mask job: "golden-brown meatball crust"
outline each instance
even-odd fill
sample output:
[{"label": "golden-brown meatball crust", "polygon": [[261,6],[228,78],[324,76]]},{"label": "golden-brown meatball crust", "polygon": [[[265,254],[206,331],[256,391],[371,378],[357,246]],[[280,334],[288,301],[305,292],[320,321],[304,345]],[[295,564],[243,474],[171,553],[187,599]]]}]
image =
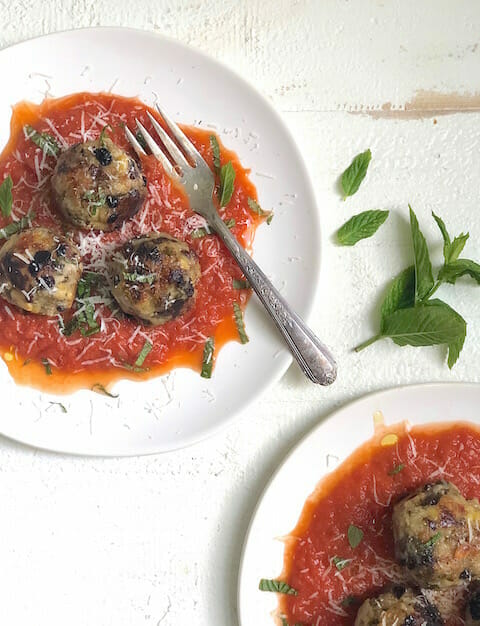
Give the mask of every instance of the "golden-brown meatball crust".
[{"label": "golden-brown meatball crust", "polygon": [[78,281],[82,272],[82,265],[78,248],[71,240],[46,228],[32,228],[10,237],[0,250],[0,294],[4,299],[26,311],[43,315],[53,315],[71,308],[76,294]]},{"label": "golden-brown meatball crust", "polygon": [[367,599],[360,607],[355,620],[355,626],[443,626],[444,622],[435,606],[427,601],[425,597],[411,589],[406,589],[402,587],[394,587],[393,589],[376,597]]},{"label": "golden-brown meatball crust", "polygon": [[393,513],[393,527],[396,559],[405,566],[408,578],[415,584],[424,588],[440,589],[460,584],[467,578],[480,576],[480,505],[477,499],[466,500],[454,484],[443,481],[426,485],[395,505]]},{"label": "golden-brown meatball crust", "polygon": [[107,137],[101,137],[96,140],[74,145],[60,154],[51,182],[54,201],[57,208],[68,221],[78,227],[110,231],[121,226],[124,221],[134,216],[143,204],[146,196],[146,182],[136,161]]},{"label": "golden-brown meatball crust", "polygon": [[161,325],[186,313],[191,309],[195,301],[195,287],[201,272],[198,258],[187,244],[165,233],[154,233],[133,239],[123,245],[113,256],[111,267],[112,273],[112,294],[124,312],[152,325]]}]

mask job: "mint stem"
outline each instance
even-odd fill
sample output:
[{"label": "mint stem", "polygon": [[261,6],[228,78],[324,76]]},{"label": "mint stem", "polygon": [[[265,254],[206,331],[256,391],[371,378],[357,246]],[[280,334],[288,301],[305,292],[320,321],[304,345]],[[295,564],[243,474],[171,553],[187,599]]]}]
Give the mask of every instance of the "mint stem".
[{"label": "mint stem", "polygon": [[438,289],[442,283],[442,281],[438,279],[432,288],[426,295],[422,300],[423,301],[425,301],[431,298],[432,296]]},{"label": "mint stem", "polygon": [[378,340],[382,338],[382,334],[378,334],[354,348],[354,349],[357,353],[366,348]]}]

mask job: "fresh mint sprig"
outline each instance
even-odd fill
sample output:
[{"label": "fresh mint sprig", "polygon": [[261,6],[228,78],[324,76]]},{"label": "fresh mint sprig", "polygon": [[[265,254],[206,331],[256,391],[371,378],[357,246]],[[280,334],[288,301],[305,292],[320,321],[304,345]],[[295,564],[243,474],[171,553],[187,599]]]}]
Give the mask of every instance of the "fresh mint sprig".
[{"label": "fresh mint sprig", "polygon": [[421,346],[444,345],[448,347],[448,365],[451,369],[458,359],[465,341],[467,328],[466,322],[454,309],[444,302],[432,297],[443,283],[455,283],[457,279],[463,276],[470,276],[480,285],[480,265],[472,260],[458,258],[464,248],[469,235],[463,233],[452,240],[442,219],[433,214],[444,239],[444,264],[440,269],[435,280],[427,244],[421,231],[414,210],[409,206],[411,230],[414,255],[414,265],[406,269],[394,279],[389,288],[382,305],[380,330],[378,334],[355,348],[357,352],[363,349],[382,338],[390,338],[399,346]]}]

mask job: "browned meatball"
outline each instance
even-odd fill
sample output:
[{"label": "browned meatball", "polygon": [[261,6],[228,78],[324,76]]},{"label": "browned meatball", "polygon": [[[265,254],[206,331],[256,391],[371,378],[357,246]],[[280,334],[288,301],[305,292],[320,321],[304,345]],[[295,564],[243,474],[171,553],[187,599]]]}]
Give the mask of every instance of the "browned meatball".
[{"label": "browned meatball", "polygon": [[355,620],[355,626],[443,626],[444,623],[436,607],[425,599],[423,595],[412,590],[401,587],[394,587],[393,589],[376,597],[367,599],[360,607]]},{"label": "browned meatball", "polygon": [[192,308],[195,300],[195,287],[201,272],[197,257],[187,244],[164,233],[154,233],[130,240],[114,254],[112,261],[112,294],[124,312],[152,325],[161,325],[184,314]]},{"label": "browned meatball", "polygon": [[0,295],[9,302],[27,311],[43,315],[54,315],[71,307],[76,294],[77,284],[82,272],[82,265],[78,249],[72,241],[46,228],[31,228],[9,238],[0,250]]},{"label": "browned meatball", "polygon": [[465,626],[480,626],[480,581],[476,580],[477,581],[473,581],[469,589],[466,611],[465,622]]},{"label": "browned meatball", "polygon": [[477,499],[466,500],[454,484],[443,482],[426,485],[395,505],[393,515],[393,527],[396,557],[402,565],[406,566],[407,575],[412,582],[421,587],[439,589],[460,584],[471,576],[480,576],[480,505]]},{"label": "browned meatball", "polygon": [[107,137],[103,137],[96,140],[74,145],[65,151],[59,156],[55,170],[52,176],[52,187],[54,199],[57,208],[70,223],[82,228],[90,228],[109,231],[121,226],[123,222],[136,214],[144,202],[146,195],[146,181],[134,159]]}]

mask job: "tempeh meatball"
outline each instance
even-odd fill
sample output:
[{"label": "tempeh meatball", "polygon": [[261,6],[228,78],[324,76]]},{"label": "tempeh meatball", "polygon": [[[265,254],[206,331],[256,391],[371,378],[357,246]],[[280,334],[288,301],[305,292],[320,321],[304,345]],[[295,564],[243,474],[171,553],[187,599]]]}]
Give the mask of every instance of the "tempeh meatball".
[{"label": "tempeh meatball", "polygon": [[438,589],[456,585],[469,578],[480,576],[480,505],[477,499],[466,500],[454,484],[442,481],[434,484],[427,484],[396,504],[393,513],[393,529],[395,544],[395,553],[399,563],[405,566],[408,578],[419,587]]},{"label": "tempeh meatball", "polygon": [[477,581],[473,581],[469,589],[466,611],[465,620],[465,626],[480,626],[480,581],[476,580]]},{"label": "tempeh meatball", "polygon": [[132,239],[114,254],[112,261],[112,294],[124,312],[152,325],[161,325],[186,313],[192,308],[195,300],[195,287],[201,272],[198,258],[187,244],[165,233],[154,233]]},{"label": "tempeh meatball", "polygon": [[401,587],[394,587],[393,589],[373,598],[367,599],[358,610],[354,626],[443,626],[444,623],[436,607],[427,601],[423,595],[412,590]]},{"label": "tempeh meatball", "polygon": [[146,180],[135,160],[107,137],[102,136],[96,140],[74,145],[60,154],[52,179],[52,186],[54,201],[57,208],[69,222],[78,227],[110,231],[121,226],[124,221],[132,217],[138,212],[146,197]]},{"label": "tempeh meatball", "polygon": [[31,228],[10,237],[0,250],[0,294],[4,299],[26,311],[38,314],[51,316],[71,308],[76,294],[77,284],[82,272],[82,265],[78,248],[70,239],[59,235],[46,228]]}]

